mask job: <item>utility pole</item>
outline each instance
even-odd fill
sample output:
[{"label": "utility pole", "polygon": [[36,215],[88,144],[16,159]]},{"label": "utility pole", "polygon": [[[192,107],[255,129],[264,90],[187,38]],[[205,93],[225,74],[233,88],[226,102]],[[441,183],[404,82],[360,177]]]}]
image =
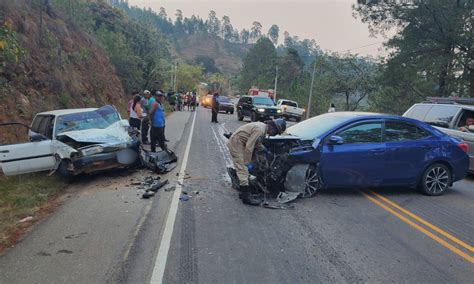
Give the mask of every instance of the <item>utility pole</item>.
[{"label": "utility pole", "polygon": [[306,119],[308,119],[310,117],[311,105],[312,101],[313,87],[315,75],[316,67],[316,59],[315,59],[313,68],[311,84],[309,97],[308,102],[308,106],[306,115]]},{"label": "utility pole", "polygon": [[276,66],[275,84],[274,89],[274,100],[276,103],[277,93],[278,77],[278,66]]}]

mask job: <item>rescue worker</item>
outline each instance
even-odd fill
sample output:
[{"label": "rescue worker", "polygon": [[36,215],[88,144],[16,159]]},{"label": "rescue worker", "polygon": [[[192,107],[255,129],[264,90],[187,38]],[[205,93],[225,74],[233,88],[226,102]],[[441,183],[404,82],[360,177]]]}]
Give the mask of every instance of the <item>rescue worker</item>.
[{"label": "rescue worker", "polygon": [[238,128],[236,132],[232,134],[227,145],[235,167],[239,181],[240,189],[240,196],[244,204],[253,205],[259,205],[263,200],[254,194],[249,186],[249,171],[253,170],[252,157],[254,150],[261,151],[266,151],[265,147],[261,144],[266,135],[273,136],[281,134],[286,130],[286,121],[282,119],[277,119],[275,120],[270,120],[263,123],[261,122],[255,122],[247,124]]}]

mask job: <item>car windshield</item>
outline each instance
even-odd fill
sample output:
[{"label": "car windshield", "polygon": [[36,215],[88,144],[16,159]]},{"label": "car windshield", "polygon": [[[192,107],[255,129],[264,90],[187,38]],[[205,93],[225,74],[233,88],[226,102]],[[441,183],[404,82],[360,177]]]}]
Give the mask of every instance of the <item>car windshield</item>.
[{"label": "car windshield", "polygon": [[111,106],[106,106],[101,108],[94,111],[74,113],[69,114],[60,116],[57,119],[55,133],[57,135],[64,132],[81,130],[94,129],[104,129],[108,127],[114,123],[119,121],[120,117],[117,112],[115,108]]},{"label": "car windshield", "polygon": [[230,101],[231,100],[227,97],[220,97],[219,100],[221,102],[229,103]]},{"label": "car windshield", "polygon": [[293,126],[287,129],[286,133],[291,135],[300,137],[304,139],[313,139],[319,137],[324,133],[352,118],[351,116],[342,116],[331,114],[323,114],[304,121]]},{"label": "car windshield", "polygon": [[272,100],[270,98],[266,97],[254,97],[253,99],[253,103],[256,105],[261,105],[274,106],[274,104]]}]

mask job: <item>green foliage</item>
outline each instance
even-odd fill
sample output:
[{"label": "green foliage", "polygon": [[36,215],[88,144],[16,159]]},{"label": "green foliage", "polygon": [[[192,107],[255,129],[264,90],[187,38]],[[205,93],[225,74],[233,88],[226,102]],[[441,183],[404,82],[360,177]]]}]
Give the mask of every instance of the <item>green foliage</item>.
[{"label": "green foliage", "polygon": [[201,56],[197,56],[194,61],[197,65],[201,65],[204,69],[204,72],[207,74],[215,73],[219,73],[219,69],[216,67],[214,58],[210,57],[211,56],[199,55]]},{"label": "green foliage", "polygon": [[397,34],[385,44],[392,52],[386,61],[380,78],[383,88],[371,103],[377,109],[386,109],[387,102],[399,102],[395,104],[391,103],[396,112],[402,112],[404,108],[428,96],[447,96],[474,97],[474,50],[473,17],[474,1],[455,1],[434,0],[428,1],[401,2],[397,1],[374,1],[370,4],[360,4],[353,7],[363,21],[368,23],[373,34],[384,34],[397,26]]},{"label": "green foliage", "polygon": [[21,58],[25,55],[25,51],[18,42],[16,38],[16,33],[13,31],[11,22],[4,20],[0,17],[0,72],[2,71],[7,63],[11,63],[15,64],[19,62]]},{"label": "green foliage", "polygon": [[176,83],[177,89],[184,92],[196,89],[197,85],[204,80],[203,72],[203,68],[201,66],[197,66],[186,64],[179,64],[178,67],[176,76],[177,78]]},{"label": "green foliage", "polygon": [[[159,88],[164,88],[169,81],[171,55],[168,50],[169,45],[165,37],[159,33],[156,27],[144,19],[137,22],[129,20],[120,10],[111,8],[108,4],[101,1],[93,1],[79,0],[75,1],[65,0],[54,0],[53,4],[60,11],[68,16],[78,26],[92,33],[99,41],[121,80],[125,90],[129,93],[135,90]],[[80,57],[88,55],[81,51]]]},{"label": "green foliage", "polygon": [[249,51],[243,61],[243,65],[241,74],[241,78],[239,83],[239,87],[242,93],[246,93],[249,88],[253,86],[257,86],[263,89],[273,88],[274,84],[275,70],[275,65],[277,58],[276,50],[272,42],[267,38],[260,38],[257,42]]}]

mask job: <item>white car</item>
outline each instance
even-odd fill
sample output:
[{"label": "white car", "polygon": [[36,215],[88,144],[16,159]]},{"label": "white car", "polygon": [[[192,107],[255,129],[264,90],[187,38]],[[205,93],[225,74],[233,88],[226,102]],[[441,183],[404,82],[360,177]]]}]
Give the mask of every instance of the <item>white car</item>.
[{"label": "white car", "polygon": [[14,175],[42,171],[57,171],[62,175],[69,177],[83,173],[90,173],[112,168],[126,167],[137,162],[140,141],[129,134],[129,124],[127,120],[122,120],[115,107],[111,106],[105,106],[101,108],[93,108],[58,110],[40,113],[36,115],[28,131],[29,142],[18,144],[0,145],[0,171],[7,175]]},{"label": "white car", "polygon": [[283,115],[286,119],[289,119],[294,118],[298,123],[302,119],[305,112],[305,109],[301,108],[298,107],[298,103],[294,101],[284,99],[280,99],[277,103],[277,107],[281,108]]}]

